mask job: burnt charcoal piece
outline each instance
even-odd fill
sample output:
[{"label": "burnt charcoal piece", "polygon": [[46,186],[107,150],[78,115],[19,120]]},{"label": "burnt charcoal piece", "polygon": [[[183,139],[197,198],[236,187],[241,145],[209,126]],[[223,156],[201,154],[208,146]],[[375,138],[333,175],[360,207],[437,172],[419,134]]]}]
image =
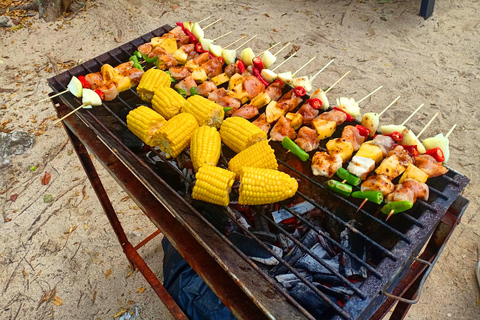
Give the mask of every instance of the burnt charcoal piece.
[{"label": "burnt charcoal piece", "polygon": [[[242,251],[242,252],[253,260],[262,263],[266,265],[276,265],[280,262],[259,244],[253,239],[237,232],[233,232],[226,237]],[[275,252],[279,257],[282,257],[283,253],[281,249],[275,246],[266,243],[265,245]]]},{"label": "burnt charcoal piece", "polygon": [[328,287],[318,283],[314,283],[315,286],[321,291],[333,297],[338,300],[345,301],[351,296],[354,294],[354,291],[348,289],[344,287]]},{"label": "burnt charcoal piece", "polygon": [[[299,203],[289,208],[292,211],[298,214],[302,215],[314,209],[315,207],[310,203],[305,201],[300,203]],[[282,208],[282,209],[272,212],[273,219],[276,223],[280,223],[285,220],[294,217],[290,212],[285,209]]]},{"label": "burnt charcoal piece", "polygon": [[321,273],[316,273],[314,274],[313,275],[313,279],[314,281],[319,283],[326,284],[333,286],[339,286],[343,285],[343,282],[336,276],[332,274],[328,273],[329,274]]},{"label": "burnt charcoal piece", "polygon": [[213,204],[207,203],[202,201],[194,200],[191,205],[198,211],[218,230],[223,233],[224,232],[231,227],[231,223],[227,215],[223,211],[225,210],[224,207]]},{"label": "burnt charcoal piece", "polygon": [[[285,256],[284,260],[288,262],[292,266],[304,255],[303,251],[296,246]],[[317,233],[313,230],[309,230],[300,241],[304,245],[308,248],[310,248],[317,243],[318,239]],[[287,268],[281,264],[271,270],[270,273],[275,276],[275,275],[284,274],[288,272]]]},{"label": "burnt charcoal piece", "polygon": [[[303,257],[299,259],[295,266],[298,268],[306,270],[312,273],[321,273],[328,274],[331,272],[311,256],[308,254]],[[318,247],[311,250],[318,256],[328,265],[332,267],[336,271],[340,272],[340,264],[339,260],[340,256],[338,255],[331,259],[323,248],[319,244]],[[319,246],[322,249],[318,249]],[[322,257],[322,251],[324,254]]]},{"label": "burnt charcoal piece", "polygon": [[[366,251],[365,240],[350,230],[347,228],[340,233],[341,243],[343,247],[348,249],[358,257],[364,261],[366,260]],[[350,256],[342,252],[340,261],[341,263],[341,271],[346,277],[357,276],[361,277],[366,279],[368,275],[367,273],[367,269],[358,262],[350,257]],[[347,223],[354,225],[355,223],[354,221],[350,221]]]},{"label": "burnt charcoal piece", "polygon": [[[289,291],[290,295],[301,305],[310,313],[317,319],[323,319],[322,314],[330,308],[329,304],[312,291],[309,287],[303,283],[298,283],[294,288]],[[335,298],[328,296],[333,304],[337,303]]]},{"label": "burnt charcoal piece", "polygon": [[172,188],[180,194],[185,194],[185,186],[184,182],[176,172],[165,162],[157,155],[153,151],[149,151],[146,155],[148,162],[153,165],[155,172]]},{"label": "burnt charcoal piece", "polygon": [[[279,275],[275,277],[278,282],[283,286],[288,289],[292,288],[294,286],[300,282],[303,281],[294,274],[292,273],[288,273],[286,274]],[[305,278],[310,282],[313,280],[312,275],[306,272],[304,272],[300,271],[299,274]]]},{"label": "burnt charcoal piece", "polygon": [[121,139],[123,143],[127,147],[134,152],[138,152],[142,150],[142,149],[145,145],[139,138],[132,133],[128,131],[122,132]]},{"label": "burnt charcoal piece", "polygon": [[252,231],[253,234],[261,240],[265,242],[268,242],[274,244],[278,242],[278,237],[276,234],[266,231]]}]

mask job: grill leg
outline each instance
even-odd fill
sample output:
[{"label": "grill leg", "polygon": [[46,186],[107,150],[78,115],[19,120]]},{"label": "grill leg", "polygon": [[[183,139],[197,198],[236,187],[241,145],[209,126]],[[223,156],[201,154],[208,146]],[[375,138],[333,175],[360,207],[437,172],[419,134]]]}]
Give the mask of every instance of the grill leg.
[{"label": "grill leg", "polygon": [[429,18],[433,13],[435,2],[435,0],[422,0],[421,4],[420,13],[421,16],[424,17],[425,20]]}]

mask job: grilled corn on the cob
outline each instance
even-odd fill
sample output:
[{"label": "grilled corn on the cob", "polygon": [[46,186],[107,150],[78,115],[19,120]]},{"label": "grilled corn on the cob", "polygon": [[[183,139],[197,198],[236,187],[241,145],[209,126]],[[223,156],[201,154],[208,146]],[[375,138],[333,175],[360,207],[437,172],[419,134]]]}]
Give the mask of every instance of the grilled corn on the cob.
[{"label": "grilled corn on the cob", "polygon": [[224,111],[222,107],[214,102],[207,99],[199,95],[194,95],[187,99],[188,103],[182,107],[182,112],[190,113],[197,119],[199,126],[207,125],[208,126],[219,128],[223,121],[224,115]]},{"label": "grilled corn on the cob", "polygon": [[297,192],[298,184],[296,180],[285,173],[271,169],[244,167],[240,179],[239,198],[238,203],[242,205],[258,205],[274,203],[280,201],[290,198]]},{"label": "grilled corn on the cob", "polygon": [[220,131],[222,142],[235,152],[238,153],[252,145],[260,141],[268,139],[266,133],[258,127],[247,120],[241,117],[231,117],[226,119],[221,126]]},{"label": "grilled corn on the cob", "polygon": [[187,104],[187,100],[182,97],[178,92],[169,87],[160,87],[155,90],[154,95],[152,99],[152,105],[153,109],[163,116],[168,120],[179,113],[180,113],[181,108]]},{"label": "grilled corn on the cob", "polygon": [[171,77],[165,72],[161,70],[157,69],[150,69],[144,73],[137,88],[137,92],[142,100],[149,102],[152,100],[155,90],[160,87],[170,87],[171,83]]},{"label": "grilled corn on the cob", "polygon": [[275,157],[274,150],[269,146],[267,139],[262,141],[258,142],[242,151],[236,155],[229,161],[228,166],[229,170],[236,173],[236,178],[239,179],[243,168],[245,167],[264,168],[278,170],[278,165]]},{"label": "grilled corn on the cob", "polygon": [[192,198],[195,199],[224,206],[228,206],[229,202],[229,194],[235,179],[235,173],[229,171],[221,168],[206,164],[201,167],[196,175],[196,182],[193,189]]},{"label": "grilled corn on the cob", "polygon": [[221,146],[221,140],[220,135],[216,129],[212,127],[206,126],[202,126],[195,130],[191,139],[190,153],[194,169],[196,171],[205,164],[215,166],[218,162],[220,156]]},{"label": "grilled corn on the cob", "polygon": [[157,136],[160,149],[167,153],[167,157],[177,157],[183,150],[189,146],[192,135],[194,131],[198,126],[197,122],[191,114],[185,113],[181,113],[168,120],[158,131],[158,136]]},{"label": "grilled corn on the cob", "polygon": [[128,128],[131,131],[146,144],[150,146],[158,146],[158,140],[156,136],[157,131],[166,121],[162,116],[151,109],[145,106],[140,106],[135,109],[129,112],[126,119]]}]

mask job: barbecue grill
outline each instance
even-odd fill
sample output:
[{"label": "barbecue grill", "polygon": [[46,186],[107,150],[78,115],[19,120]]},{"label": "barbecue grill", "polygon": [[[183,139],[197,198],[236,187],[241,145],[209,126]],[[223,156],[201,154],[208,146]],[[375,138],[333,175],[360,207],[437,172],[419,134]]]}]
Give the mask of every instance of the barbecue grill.
[{"label": "barbecue grill", "polygon": [[[280,169],[299,180],[299,188],[293,204],[291,199],[271,206],[243,207],[234,204],[225,209],[190,201],[188,192],[195,178],[174,161],[167,159],[158,150],[135,147],[126,127],[126,116],[130,110],[144,103],[132,89],[122,93],[114,100],[89,110],[83,109],[64,121],[64,126],[129,261],[138,268],[176,318],[187,319],[137,252],[139,248],[161,232],[155,232],[134,248],[129,242],[84,146],[95,156],[217,295],[236,317],[246,319],[316,319],[381,319],[395,302],[400,301],[392,317],[401,318],[418,298],[414,299],[469,202],[460,195],[468,183],[468,178],[452,169],[445,175],[428,180],[431,198],[427,201],[419,200],[409,212],[396,214],[387,222],[376,206],[368,204],[359,210],[360,201],[344,198],[325,189],[323,178],[311,176],[310,163],[303,163],[290,154],[286,154],[279,143],[273,143]],[[55,93],[65,90],[71,77],[99,71],[103,64],[108,63],[115,66],[128,60],[138,46],[168,31],[173,27],[166,25],[143,36],[49,79],[49,84]],[[59,118],[79,106],[82,102],[72,95],[66,94],[53,99]],[[259,261],[251,251],[251,247],[275,265],[269,266]],[[179,158],[188,161],[188,153],[184,152]],[[229,151],[223,146],[225,156],[229,158]],[[240,245],[246,242],[250,248]]]}]

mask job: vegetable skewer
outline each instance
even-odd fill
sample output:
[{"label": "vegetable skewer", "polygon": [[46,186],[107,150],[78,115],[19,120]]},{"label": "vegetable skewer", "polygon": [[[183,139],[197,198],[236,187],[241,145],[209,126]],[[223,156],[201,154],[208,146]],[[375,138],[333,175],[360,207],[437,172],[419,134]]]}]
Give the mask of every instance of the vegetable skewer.
[{"label": "vegetable skewer", "polygon": [[221,18],[218,19],[206,26],[201,29],[205,30],[217,23],[223,19]]},{"label": "vegetable skewer", "polygon": [[248,36],[244,35],[243,36],[229,44],[223,47],[223,49],[226,49],[238,42],[242,40]]}]

